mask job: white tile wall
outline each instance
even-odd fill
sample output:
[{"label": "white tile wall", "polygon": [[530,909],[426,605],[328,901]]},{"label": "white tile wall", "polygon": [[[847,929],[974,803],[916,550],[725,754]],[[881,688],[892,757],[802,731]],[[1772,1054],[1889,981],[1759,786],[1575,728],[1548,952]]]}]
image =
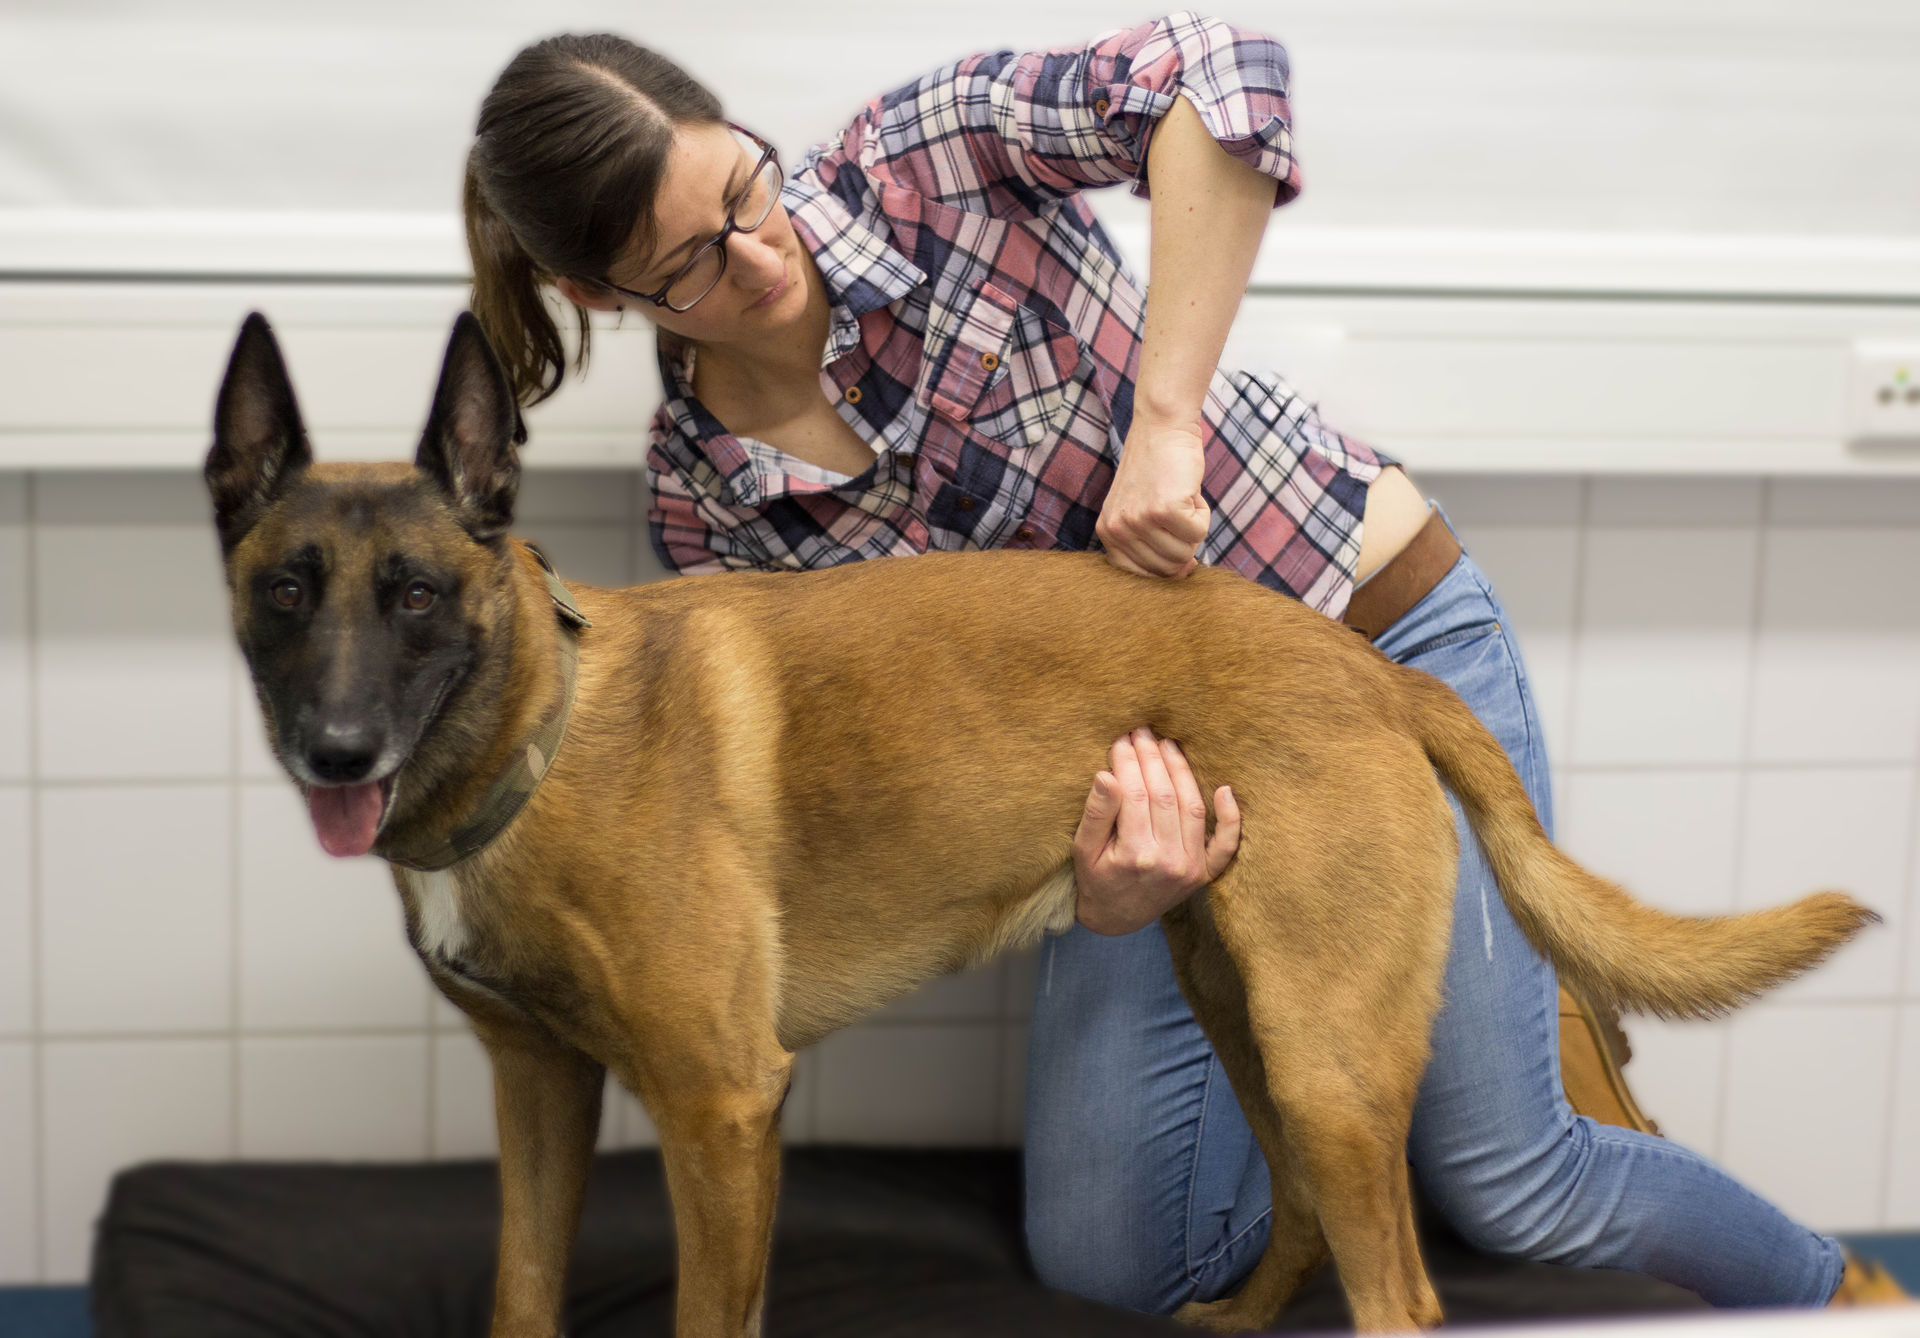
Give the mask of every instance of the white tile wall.
[{"label": "white tile wall", "polygon": [[1559,841],[1567,851],[1596,872],[1624,884],[1645,901],[1671,911],[1692,914],[1723,914],[1733,909],[1735,860],[1738,852],[1741,774],[1730,767],[1666,771],[1573,771],[1559,793]]},{"label": "white tile wall", "polygon": [[[463,1026],[441,1029],[432,1036],[432,1156],[441,1159],[483,1158],[498,1155],[491,1071],[485,1049],[470,1031]],[[658,1141],[652,1124],[637,1100],[609,1076],[604,1094],[598,1144],[603,1149],[654,1146]],[[788,1121],[789,1141],[803,1141]]]},{"label": "white tile wall", "polygon": [[1902,960],[1901,993],[1904,998],[1920,1000],[1920,785],[1916,785],[1916,808],[1909,818],[1911,858],[1908,867],[1908,891],[1909,903],[1908,926]]},{"label": "white tile wall", "polygon": [[0,782],[22,780],[28,775],[29,699],[28,675],[29,531],[25,522],[27,491],[24,475],[0,475]]},{"label": "white tile wall", "polygon": [[150,1039],[138,1041],[48,1041],[43,1044],[42,1155],[47,1203],[41,1225],[46,1281],[76,1282],[86,1275],[93,1225],[104,1203],[109,1180],[117,1170],[152,1159],[223,1159],[234,1155],[233,1042],[229,1039]]},{"label": "white tile wall", "polygon": [[489,1157],[497,1153],[491,1074],[485,1050],[469,1030],[448,1030],[437,1032],[431,1037],[433,1078],[431,1142],[433,1156],[445,1159]]},{"label": "white tile wall", "polygon": [[997,1027],[954,1024],[927,1024],[908,1027],[867,1026],[851,1028],[828,1037],[815,1049],[820,1071],[815,1100],[815,1136],[818,1141],[913,1145],[953,1142],[980,1144],[997,1142],[1000,1117],[1001,1038]]},{"label": "white tile wall", "polygon": [[233,904],[231,878],[230,786],[185,782],[172,785],[45,786],[40,793],[42,1026],[48,1034],[202,1031],[232,1026]]},{"label": "white tile wall", "polygon": [[540,540],[557,570],[569,580],[589,585],[624,586],[630,582],[634,536],[628,526],[617,524],[549,524],[540,527]]},{"label": "white tile wall", "polygon": [[658,1138],[654,1125],[639,1101],[609,1074],[603,1104],[599,1146],[607,1149],[657,1146]]},{"label": "white tile wall", "polygon": [[820,1084],[820,1053],[816,1048],[802,1051],[793,1057],[793,1075],[788,1086],[786,1104],[780,1108],[780,1136],[790,1143],[812,1143],[820,1141],[814,1137],[814,1109],[818,1104],[813,1095]]},{"label": "white tile wall", "polygon": [[427,1026],[430,984],[406,940],[400,899],[387,865],[376,858],[336,859],[320,850],[299,793],[288,781],[244,783],[239,787],[239,1018],[242,1028],[392,1027],[421,1028]]},{"label": "white tile wall", "polygon": [[546,541],[554,524],[607,523],[627,525],[636,514],[636,477],[629,471],[539,470],[525,472],[515,505],[516,525]]},{"label": "white tile wall", "polygon": [[1920,1004],[1904,1004],[1898,1011],[1894,1069],[1895,1097],[1889,1143],[1887,1222],[1906,1224],[1920,1222]]},{"label": "white tile wall", "polygon": [[232,682],[239,776],[244,780],[273,780],[287,784],[287,775],[273,753],[260,705],[244,660],[236,647],[229,651],[228,664]]},{"label": "white tile wall", "polygon": [[37,525],[34,557],[35,651],[41,776],[53,779],[224,777],[230,769],[230,682],[227,621],[215,539],[209,522],[188,526],[93,522]]},{"label": "white tile wall", "polygon": [[[204,500],[185,476],[0,475],[0,1279],[81,1277],[91,1221],[112,1170],[149,1156],[398,1157],[490,1156],[495,1142],[486,1056],[455,1013],[435,1001],[403,941],[397,896],[377,863],[326,859],[262,739],[251,690],[228,637]],[[1920,615],[1903,580],[1920,554],[1920,484],[1453,477],[1426,479],[1511,613],[1543,716],[1564,843],[1579,857],[1671,910],[1713,913],[1841,884],[1883,910],[1890,921],[1824,971],[1723,1025],[1632,1024],[1634,1089],[1662,1124],[1822,1228],[1920,1225],[1920,918],[1908,909],[1920,863]],[[1033,952],[928,987],[800,1057],[784,1123],[790,1141],[1017,1142],[1022,1118],[1026,1025],[1038,962]],[[635,475],[532,473],[522,499],[522,525],[572,578],[611,585],[660,574],[645,533],[646,492]],[[609,1087],[601,1146],[650,1143],[652,1126],[631,1096]]]},{"label": "white tile wall", "polygon": [[36,1174],[34,1047],[26,1042],[0,1042],[0,1285],[31,1282],[40,1277],[37,1220],[38,1192]]},{"label": "white tile wall", "polygon": [[1722,1095],[1729,1023],[1669,1023],[1657,1018],[1625,1019],[1633,1056],[1624,1072],[1637,1099],[1665,1136],[1714,1158],[1721,1151]]},{"label": "white tile wall", "polygon": [[1894,477],[1866,479],[1830,478],[1775,479],[1768,486],[1767,514],[1770,523],[1777,526],[1801,525],[1854,527],[1868,525],[1912,526],[1920,523],[1920,479]]},{"label": "white tile wall", "polygon": [[873,1021],[997,1021],[1002,1013],[1006,988],[1003,963],[995,962],[982,967],[928,981],[917,990],[887,1006],[874,1015]]},{"label": "white tile wall", "polygon": [[1911,761],[1920,731],[1920,630],[1920,527],[1777,529],[1768,534],[1762,556],[1761,604],[1754,681],[1754,758],[1768,762]]},{"label": "white tile wall", "polygon": [[1750,667],[1757,530],[1742,527],[1594,526],[1586,530],[1569,762],[1576,764],[1734,763],[1742,757]]},{"label": "white tile wall", "polygon": [[1580,536],[1578,527],[1501,524],[1471,525],[1455,520],[1471,537],[1473,558],[1490,579],[1502,605],[1513,620],[1549,755],[1557,757],[1567,742],[1573,677],[1574,612]]},{"label": "white tile wall", "polygon": [[1721,1148],[1723,1163],[1737,1177],[1799,1219],[1829,1230],[1873,1228],[1885,1223],[1886,1144],[1891,1093],[1895,1009],[1882,1005],[1790,1006],[1763,1003],[1736,1017],[1731,1024],[1726,1100],[1728,1115]]},{"label": "white tile wall", "polygon": [[1833,888],[1847,891],[1882,915],[1886,923],[1868,929],[1815,972],[1781,988],[1774,997],[1799,1002],[1821,999],[1888,1000],[1895,994],[1906,915],[1909,825],[1912,808],[1912,767],[1867,767],[1840,769],[1756,769],[1748,775],[1748,807],[1738,907],[1749,909],[1780,904],[1812,891]]},{"label": "white tile wall", "polygon": [[24,1035],[33,1027],[33,994],[35,986],[32,949],[30,793],[26,787],[0,785],[0,1035]]},{"label": "white tile wall", "polygon": [[240,1041],[238,1146],[241,1157],[268,1159],[312,1158],[320,1149],[329,1157],[358,1160],[420,1160],[428,1154],[429,1038],[422,1033],[404,1036],[260,1038]]}]

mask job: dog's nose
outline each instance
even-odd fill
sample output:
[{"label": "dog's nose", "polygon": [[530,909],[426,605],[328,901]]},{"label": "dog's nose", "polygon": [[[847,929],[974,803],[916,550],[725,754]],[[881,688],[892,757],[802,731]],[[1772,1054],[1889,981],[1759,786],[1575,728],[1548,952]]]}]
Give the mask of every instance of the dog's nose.
[{"label": "dog's nose", "polygon": [[322,729],[321,736],[308,751],[308,763],[315,775],[322,780],[333,783],[355,783],[364,779],[372,769],[380,749],[380,742],[371,728],[330,725]]}]

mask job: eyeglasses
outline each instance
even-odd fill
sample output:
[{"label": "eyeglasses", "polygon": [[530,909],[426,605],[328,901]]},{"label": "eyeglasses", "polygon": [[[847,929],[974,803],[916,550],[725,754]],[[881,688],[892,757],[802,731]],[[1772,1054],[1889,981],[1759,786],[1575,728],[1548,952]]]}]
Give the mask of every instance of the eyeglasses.
[{"label": "eyeglasses", "polygon": [[780,194],[783,178],[773,146],[756,134],[731,122],[727,123],[744,151],[761,150],[760,157],[746,186],[731,204],[724,227],[691,255],[688,261],[660,288],[649,295],[602,280],[603,287],[680,313],[689,310],[719,283],[727,265],[726,241],[733,232],[751,233],[765,222]]}]

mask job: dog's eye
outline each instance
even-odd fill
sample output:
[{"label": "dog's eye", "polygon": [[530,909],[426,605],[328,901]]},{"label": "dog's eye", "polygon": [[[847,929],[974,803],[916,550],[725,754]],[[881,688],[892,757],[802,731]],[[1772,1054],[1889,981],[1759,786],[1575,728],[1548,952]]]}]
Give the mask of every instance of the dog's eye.
[{"label": "dog's eye", "polygon": [[422,611],[431,606],[436,597],[436,593],[432,587],[423,582],[416,581],[408,586],[403,596],[403,606],[410,611]]},{"label": "dog's eye", "polygon": [[293,608],[298,606],[302,600],[304,592],[300,583],[290,578],[283,578],[272,583],[269,589],[270,596],[276,605],[285,608]]}]

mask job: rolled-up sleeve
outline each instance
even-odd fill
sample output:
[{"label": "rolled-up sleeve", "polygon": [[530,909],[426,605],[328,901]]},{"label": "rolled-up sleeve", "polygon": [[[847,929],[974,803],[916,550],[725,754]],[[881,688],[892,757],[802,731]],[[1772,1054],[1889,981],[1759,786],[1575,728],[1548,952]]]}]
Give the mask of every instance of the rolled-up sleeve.
[{"label": "rolled-up sleeve", "polygon": [[1290,122],[1288,56],[1277,39],[1182,11],[1135,27],[1107,32],[1085,46],[1021,54],[1005,51],[972,55],[875,100],[855,129],[864,132],[863,167],[883,178],[945,203],[1000,215],[1037,212],[1051,201],[1089,187],[1131,182],[1133,194],[1148,196],[1146,159],[1154,128],[1180,95],[1191,101],[1211,136],[1236,158],[1276,181],[1275,206],[1298,195],[1301,181]]}]

